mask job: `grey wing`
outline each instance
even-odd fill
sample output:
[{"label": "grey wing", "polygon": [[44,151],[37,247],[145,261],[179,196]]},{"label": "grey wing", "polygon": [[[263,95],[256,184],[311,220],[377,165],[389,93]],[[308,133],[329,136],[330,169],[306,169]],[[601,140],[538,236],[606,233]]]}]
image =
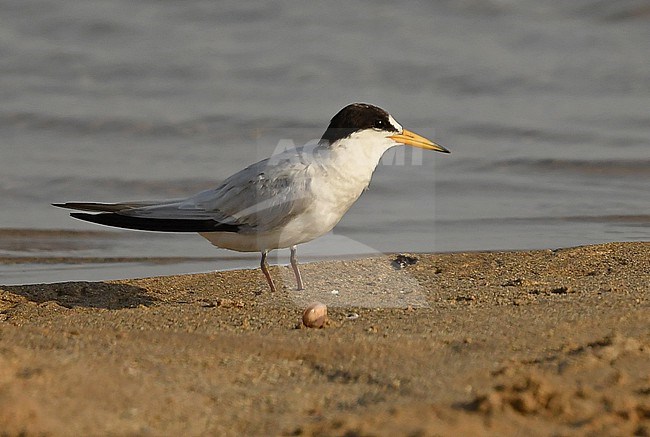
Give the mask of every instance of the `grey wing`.
[{"label": "grey wing", "polygon": [[191,197],[182,200],[131,202],[111,204],[84,202],[73,202],[54,205],[61,207],[91,212],[91,213],[72,213],[73,217],[96,223],[125,228],[177,232],[201,232],[220,231],[233,232],[262,231],[281,226],[293,217],[308,208],[313,199],[310,193],[310,165],[294,154],[284,154],[261,161],[233,175],[217,188],[201,192]]},{"label": "grey wing", "polygon": [[292,217],[308,208],[311,203],[309,165],[296,159],[295,163],[287,158],[277,163],[270,158],[252,165],[228,178],[217,188],[204,191],[184,200],[158,205],[147,206],[123,210],[118,213],[131,216],[170,220],[179,219],[209,219],[225,224],[238,225],[243,232],[249,229],[259,230],[271,229],[286,223]]},{"label": "grey wing", "polygon": [[294,216],[301,213],[312,204],[310,166],[297,159],[284,159],[277,163],[273,157],[257,163],[228,178],[220,187],[197,194],[184,202],[183,207],[216,213],[228,218],[229,222],[261,231],[281,226]]}]

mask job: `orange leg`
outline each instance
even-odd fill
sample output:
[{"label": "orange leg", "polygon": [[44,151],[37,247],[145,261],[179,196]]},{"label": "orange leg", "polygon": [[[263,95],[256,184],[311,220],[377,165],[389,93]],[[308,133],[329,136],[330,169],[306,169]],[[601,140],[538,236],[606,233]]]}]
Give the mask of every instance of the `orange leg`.
[{"label": "orange leg", "polygon": [[297,248],[295,245],[290,248],[291,251],[290,260],[296,279],[297,285],[297,290],[304,290],[303,282],[299,268],[297,258],[296,256]]},{"label": "orange leg", "polygon": [[269,285],[271,292],[275,292],[276,290],[273,280],[268,269],[268,265],[266,261],[266,259],[268,251],[264,250],[266,251],[261,252],[262,256],[260,265],[261,269],[265,276]]}]

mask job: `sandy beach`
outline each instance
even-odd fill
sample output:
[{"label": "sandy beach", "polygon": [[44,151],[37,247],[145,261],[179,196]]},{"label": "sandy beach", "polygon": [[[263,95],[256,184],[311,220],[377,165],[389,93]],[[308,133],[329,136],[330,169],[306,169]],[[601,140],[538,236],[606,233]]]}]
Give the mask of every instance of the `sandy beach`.
[{"label": "sandy beach", "polygon": [[[259,269],[117,281],[15,286],[0,286],[0,435],[341,435],[650,435],[650,243],[614,243],[566,249],[510,252],[391,255],[366,259],[315,263],[302,266],[308,290],[295,292],[289,266],[271,269],[281,290],[270,294]],[[302,310],[314,300],[328,304],[330,322],[322,330],[301,327]]]}]

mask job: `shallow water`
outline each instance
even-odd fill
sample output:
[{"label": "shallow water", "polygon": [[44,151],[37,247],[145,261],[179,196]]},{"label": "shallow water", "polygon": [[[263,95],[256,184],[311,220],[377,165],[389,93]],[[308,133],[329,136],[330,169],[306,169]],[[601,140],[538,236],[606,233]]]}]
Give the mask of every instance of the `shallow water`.
[{"label": "shallow water", "polygon": [[[29,1],[0,1],[0,229],[23,229],[19,232],[0,231],[0,258],[15,261],[0,268],[0,284],[153,275],[257,265],[256,257],[214,249],[198,236],[111,232],[72,219],[49,203],[73,200],[108,201],[178,197],[212,186],[235,171],[286,146],[319,138],[333,113],[351,101],[367,101],[387,108],[405,127],[430,137],[453,150],[451,155],[419,153],[399,148],[388,153],[368,190],[329,237],[304,245],[302,260],[383,252],[549,248],[612,241],[650,240],[650,14],[646,2],[583,0],[573,2],[495,1],[446,1],[417,3],[339,2],[323,9],[305,3],[223,2]],[[43,229],[85,231],[77,234],[41,233]],[[119,263],[96,264],[97,258],[119,259]]]}]

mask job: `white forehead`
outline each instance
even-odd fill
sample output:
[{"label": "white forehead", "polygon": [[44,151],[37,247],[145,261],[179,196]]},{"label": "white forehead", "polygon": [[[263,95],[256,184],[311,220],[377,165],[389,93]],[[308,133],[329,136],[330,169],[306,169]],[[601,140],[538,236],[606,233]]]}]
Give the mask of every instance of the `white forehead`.
[{"label": "white forehead", "polygon": [[402,132],[403,131],[403,127],[389,114],[389,120],[390,124],[394,126],[396,128],[398,132]]}]

